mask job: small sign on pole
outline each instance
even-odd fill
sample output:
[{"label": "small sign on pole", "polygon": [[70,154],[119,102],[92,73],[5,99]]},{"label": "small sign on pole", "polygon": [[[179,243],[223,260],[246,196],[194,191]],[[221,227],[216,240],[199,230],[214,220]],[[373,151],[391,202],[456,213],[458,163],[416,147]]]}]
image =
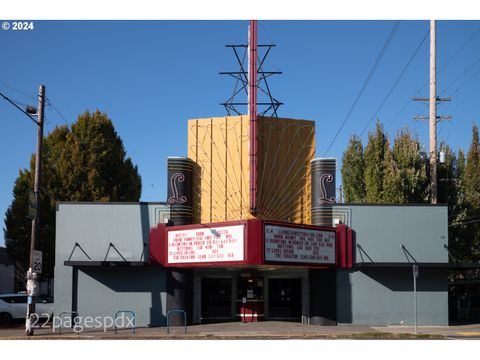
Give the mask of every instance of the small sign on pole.
[{"label": "small sign on pole", "polygon": [[417,265],[413,265],[413,276],[414,278],[418,278],[419,276],[419,270]]},{"label": "small sign on pole", "polygon": [[42,273],[42,252],[37,250],[34,250],[33,253],[33,267],[32,271],[38,274]]}]

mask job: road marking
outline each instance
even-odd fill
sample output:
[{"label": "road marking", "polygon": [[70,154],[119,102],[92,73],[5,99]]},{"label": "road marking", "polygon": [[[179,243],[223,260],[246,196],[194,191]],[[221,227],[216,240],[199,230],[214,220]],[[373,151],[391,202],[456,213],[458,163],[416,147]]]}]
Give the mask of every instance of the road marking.
[{"label": "road marking", "polygon": [[464,336],[480,336],[480,332],[476,331],[478,332],[457,332],[456,334]]}]

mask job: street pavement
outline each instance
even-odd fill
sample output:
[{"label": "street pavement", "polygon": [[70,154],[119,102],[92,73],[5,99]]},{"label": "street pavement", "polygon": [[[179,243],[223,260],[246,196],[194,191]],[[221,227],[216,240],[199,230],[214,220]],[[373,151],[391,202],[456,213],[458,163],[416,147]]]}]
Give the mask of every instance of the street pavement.
[{"label": "street pavement", "polygon": [[291,322],[264,321],[266,322],[248,323],[232,322],[228,323],[196,325],[188,326],[186,334],[183,327],[171,327],[168,334],[166,327],[146,328],[136,328],[134,333],[129,329],[122,329],[115,333],[114,329],[107,329],[85,330],[80,333],[76,333],[71,329],[63,329],[61,334],[57,328],[55,332],[50,328],[37,329],[34,336],[28,337],[24,335],[24,328],[20,324],[10,328],[0,328],[0,340],[11,339],[125,339],[200,339],[204,340],[213,339],[417,339],[480,339],[480,324],[455,326],[418,326],[416,335],[414,326],[367,326],[349,325],[327,326],[306,325]]}]

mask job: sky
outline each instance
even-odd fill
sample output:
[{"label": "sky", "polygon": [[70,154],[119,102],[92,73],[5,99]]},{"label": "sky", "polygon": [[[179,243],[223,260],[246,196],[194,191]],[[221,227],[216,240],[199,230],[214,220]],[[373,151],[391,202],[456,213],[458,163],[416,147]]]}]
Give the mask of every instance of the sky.
[{"label": "sky", "polygon": [[[124,144],[127,154],[138,167],[142,180],[142,201],[164,201],[166,197],[166,160],[168,156],[187,156],[187,119],[227,115],[220,103],[230,96],[235,84],[231,78],[219,75],[219,71],[238,71],[233,52],[224,45],[247,42],[248,20],[216,21],[33,21],[34,29],[25,31],[0,30],[0,92],[20,103],[36,105],[38,85],[45,84],[47,97],[57,110],[47,107],[45,135],[61,124],[73,124],[80,113],[97,109],[108,114]],[[378,117],[391,137],[402,127],[408,127],[417,134],[425,149],[428,145],[428,125],[413,120],[414,115],[428,115],[428,105],[412,101],[413,96],[428,97],[429,55],[428,21],[401,20],[373,75],[347,119],[349,111],[394,27],[396,21],[290,21],[268,20],[258,22],[259,43],[275,43],[264,70],[282,71],[283,75],[271,77],[270,86],[273,96],[285,103],[277,112],[280,117],[316,120],[316,157],[331,156],[340,160],[351,134],[361,135],[365,146],[369,130],[373,129]],[[480,106],[477,89],[480,82],[480,21],[437,21],[437,94],[453,100],[438,107],[438,115],[452,115],[452,121],[440,123],[438,127],[438,142],[445,141],[456,150],[470,147],[472,125],[479,122]],[[4,214],[12,200],[12,189],[19,170],[27,167],[36,145],[36,127],[28,118],[0,97],[0,213]],[[404,69],[403,74],[381,109],[376,112]],[[345,119],[345,125],[328,152],[328,148]],[[419,50],[406,68],[409,61],[419,45]]]}]

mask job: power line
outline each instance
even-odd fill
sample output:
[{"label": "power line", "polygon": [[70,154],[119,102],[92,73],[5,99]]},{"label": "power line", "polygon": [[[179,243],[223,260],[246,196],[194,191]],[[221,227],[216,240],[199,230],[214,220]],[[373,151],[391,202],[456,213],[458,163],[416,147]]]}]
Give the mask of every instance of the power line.
[{"label": "power line", "polygon": [[38,126],[38,123],[36,119],[35,119],[23,109],[12,100],[8,97],[2,93],[0,91],[0,96],[4,98],[4,99],[10,103],[19,110],[32,120],[35,124],[36,125]]},{"label": "power line", "polygon": [[[480,29],[477,29],[473,35],[457,49],[457,51],[444,63],[440,69],[435,71],[435,74],[438,74],[445,69],[448,65],[476,36],[480,33]],[[405,105],[397,114],[389,124],[386,128],[387,129],[403,112],[411,103],[409,100]],[[418,95],[425,87],[429,82],[427,81],[418,89],[414,96],[414,97]],[[447,89],[451,87],[458,79],[458,78],[447,87],[447,88],[443,90],[441,94],[445,93]],[[470,70],[477,62],[476,60],[466,71]],[[464,72],[459,78],[463,77]],[[461,86],[462,88],[465,84]],[[458,88],[456,92],[458,92]],[[442,103],[438,104],[441,105]]]},{"label": "power line", "polygon": [[370,125],[388,99],[399,82],[410,65],[428,36],[429,32],[427,31],[415,50],[414,52],[401,72],[394,83],[390,90],[385,97],[380,105],[363,130],[360,135],[361,138]]},{"label": "power line", "polygon": [[479,74],[480,74],[480,70],[479,70],[474,74],[461,85],[460,86],[460,87],[455,90],[453,94],[459,93],[457,92],[465,86]]},{"label": "power line", "polygon": [[52,108],[53,108],[56,113],[63,119],[67,126],[70,126],[70,124],[68,120],[66,118],[58,109],[53,103],[50,98],[47,97],[46,99],[47,101],[47,105]]},{"label": "power line", "polygon": [[[473,212],[474,211],[479,211],[480,213],[480,208],[476,208],[474,209],[470,209],[465,211],[465,213]],[[458,216],[460,214],[452,214],[454,215],[450,215],[449,218],[453,218]]]},{"label": "power line", "polygon": [[405,110],[411,103],[411,102],[409,99],[405,104],[404,106],[390,122],[386,125],[385,130],[387,130],[395,121]]},{"label": "power line", "polygon": [[[457,50],[442,66],[439,70],[434,73],[437,75],[445,69],[448,65],[470,42],[474,38],[480,33],[480,29],[477,29],[477,31],[462,45]],[[424,88],[430,82],[426,81],[416,93],[414,96],[418,95]]]},{"label": "power line", "polygon": [[16,104],[25,108],[30,105],[26,104],[25,104],[16,100],[13,99],[9,99]]},{"label": "power line", "polygon": [[450,88],[459,80],[467,74],[474,66],[480,62],[480,56],[477,60],[472,63],[469,67],[465,69],[463,73],[461,74],[452,82],[442,91],[442,95],[444,93]]},{"label": "power line", "polygon": [[9,89],[25,96],[36,101],[38,100],[37,98],[32,95],[31,95],[27,93],[17,89],[5,83],[1,82],[0,81],[0,85],[1,85]]},{"label": "power line", "polygon": [[476,223],[480,222],[480,219],[474,219],[476,220],[467,221],[463,222],[453,223],[447,226],[451,227],[460,225],[464,225],[469,224]]},{"label": "power line", "polygon": [[441,72],[461,51],[465,48],[468,43],[480,33],[480,29],[477,29],[477,31],[460,47],[447,61],[440,69],[437,73],[437,74]]},{"label": "power line", "polygon": [[373,76],[387,49],[393,37],[399,26],[400,21],[396,21],[394,26],[389,35],[384,45],[372,67],[360,90],[342,123],[336,134],[332,140],[326,151],[324,156],[326,156],[336,140],[352,113],[355,107],[367,86]]}]

